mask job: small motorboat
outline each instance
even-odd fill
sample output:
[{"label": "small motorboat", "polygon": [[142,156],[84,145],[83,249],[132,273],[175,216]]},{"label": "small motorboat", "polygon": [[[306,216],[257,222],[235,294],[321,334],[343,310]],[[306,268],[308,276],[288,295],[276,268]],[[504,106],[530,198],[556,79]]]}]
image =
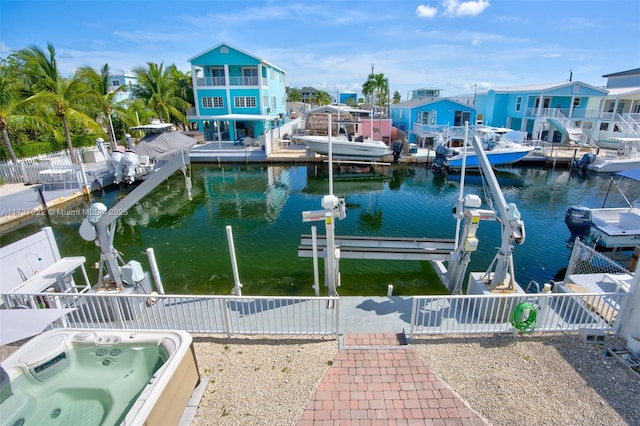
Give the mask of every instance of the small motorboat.
[{"label": "small motorboat", "polygon": [[[480,128],[476,130],[472,136],[479,139],[491,166],[508,165],[515,163],[522,159],[532,151],[535,147],[525,146],[506,137],[504,130],[509,130],[511,129],[504,129]],[[433,169],[453,169],[458,170],[462,168],[463,160],[466,155],[465,166],[469,168],[478,168],[480,164],[476,152],[471,145],[456,147],[450,141],[439,137],[435,150],[436,155],[433,165]]]},{"label": "small motorboat", "polygon": [[377,160],[387,155],[389,147],[382,141],[366,138],[353,138],[343,134],[339,134],[330,138],[328,136],[306,135],[295,136],[295,138],[301,141],[310,149],[318,154],[325,155],[329,155],[329,142],[331,145],[332,155],[336,158],[342,158],[368,160]]},{"label": "small motorboat", "polygon": [[620,191],[629,206],[613,208],[608,207],[596,208],[590,208],[579,205],[568,207],[565,216],[565,223],[571,233],[567,246],[571,247],[577,237],[601,251],[630,250],[636,246],[640,245],[640,199],[630,202],[617,184],[624,179],[630,179],[640,183],[640,169],[612,173],[609,188],[605,197],[605,204],[613,184]]}]

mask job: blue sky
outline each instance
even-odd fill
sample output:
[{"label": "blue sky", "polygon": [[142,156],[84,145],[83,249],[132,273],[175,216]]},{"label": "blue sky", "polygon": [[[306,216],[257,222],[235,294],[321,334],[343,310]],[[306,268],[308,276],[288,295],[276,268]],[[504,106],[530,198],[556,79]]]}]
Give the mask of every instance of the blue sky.
[{"label": "blue sky", "polygon": [[88,65],[98,69],[107,62],[113,71],[145,65],[149,62],[175,64],[184,72],[190,69],[188,59],[224,41],[287,70],[287,86],[295,87],[311,86],[334,94],[346,90],[359,92],[373,64],[375,73],[385,73],[392,92],[398,90],[404,99],[411,88],[441,88],[443,97],[495,87],[568,81],[571,71],[573,79],[601,87],[607,82],[601,75],[640,67],[640,1],[592,0],[439,0],[297,1],[163,1],[106,1],[94,0],[58,1],[0,0],[0,58],[13,51],[34,45],[44,49],[49,41],[56,49],[59,69],[68,76],[76,67]]}]

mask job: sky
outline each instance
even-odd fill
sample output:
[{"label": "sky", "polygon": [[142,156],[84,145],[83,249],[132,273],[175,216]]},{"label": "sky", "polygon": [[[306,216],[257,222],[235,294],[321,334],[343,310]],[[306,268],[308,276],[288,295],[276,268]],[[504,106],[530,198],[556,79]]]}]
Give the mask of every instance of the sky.
[{"label": "sky", "polygon": [[46,50],[47,43],[54,45],[61,75],[70,76],[76,68],[87,65],[99,70],[106,63],[115,74],[152,63],[176,66],[185,72],[190,70],[189,59],[223,42],[259,57],[285,70],[287,86],[296,88],[309,87],[325,90],[335,97],[342,91],[360,91],[372,69],[388,78],[391,93],[398,91],[405,101],[410,90],[421,88],[438,88],[443,96],[452,96],[511,86],[579,81],[596,86],[605,86],[603,75],[640,67],[640,0],[619,1],[615,0],[435,0],[375,0],[361,1],[323,0],[286,1],[280,0],[188,1],[145,0],[115,1],[91,0],[60,1],[0,0],[0,59],[20,49],[36,46]]}]

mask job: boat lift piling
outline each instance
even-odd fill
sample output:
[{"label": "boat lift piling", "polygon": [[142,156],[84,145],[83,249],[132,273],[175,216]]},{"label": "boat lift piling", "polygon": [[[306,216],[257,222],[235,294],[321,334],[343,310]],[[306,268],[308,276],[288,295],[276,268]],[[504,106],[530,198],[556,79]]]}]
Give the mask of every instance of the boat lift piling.
[{"label": "boat lift piling", "polygon": [[242,296],[241,287],[242,289],[242,284],[240,283],[237,262],[235,253],[235,249],[232,231],[232,227],[230,225],[226,225],[226,231],[227,235],[231,261],[234,279],[234,285],[233,294],[237,296]]},{"label": "boat lift piling", "polygon": [[160,294],[165,294],[158,266],[156,260],[154,250],[153,248],[147,248],[146,252],[148,257],[153,278],[155,283],[156,291]]},{"label": "boat lift piling", "polygon": [[311,229],[312,233],[313,260],[314,282],[313,289],[314,287],[315,296],[320,296],[319,279],[318,257],[317,254],[317,227],[313,225]]}]

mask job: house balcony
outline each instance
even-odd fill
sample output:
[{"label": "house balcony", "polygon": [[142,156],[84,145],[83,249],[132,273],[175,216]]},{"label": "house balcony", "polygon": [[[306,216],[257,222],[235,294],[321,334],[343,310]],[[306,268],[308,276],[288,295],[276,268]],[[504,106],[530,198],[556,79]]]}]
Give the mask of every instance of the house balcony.
[{"label": "house balcony", "polygon": [[239,77],[230,76],[232,77],[202,77],[196,78],[196,87],[222,87],[231,86],[236,87],[240,86],[247,87],[259,87],[260,83],[260,79],[256,76],[248,77],[237,76]]},{"label": "house balcony", "polygon": [[573,109],[573,111],[566,108],[543,108],[531,107],[526,109],[525,113],[525,117],[530,118],[540,117],[541,118],[545,118],[549,117],[554,118],[588,119],[592,120],[601,118],[598,110]]}]

